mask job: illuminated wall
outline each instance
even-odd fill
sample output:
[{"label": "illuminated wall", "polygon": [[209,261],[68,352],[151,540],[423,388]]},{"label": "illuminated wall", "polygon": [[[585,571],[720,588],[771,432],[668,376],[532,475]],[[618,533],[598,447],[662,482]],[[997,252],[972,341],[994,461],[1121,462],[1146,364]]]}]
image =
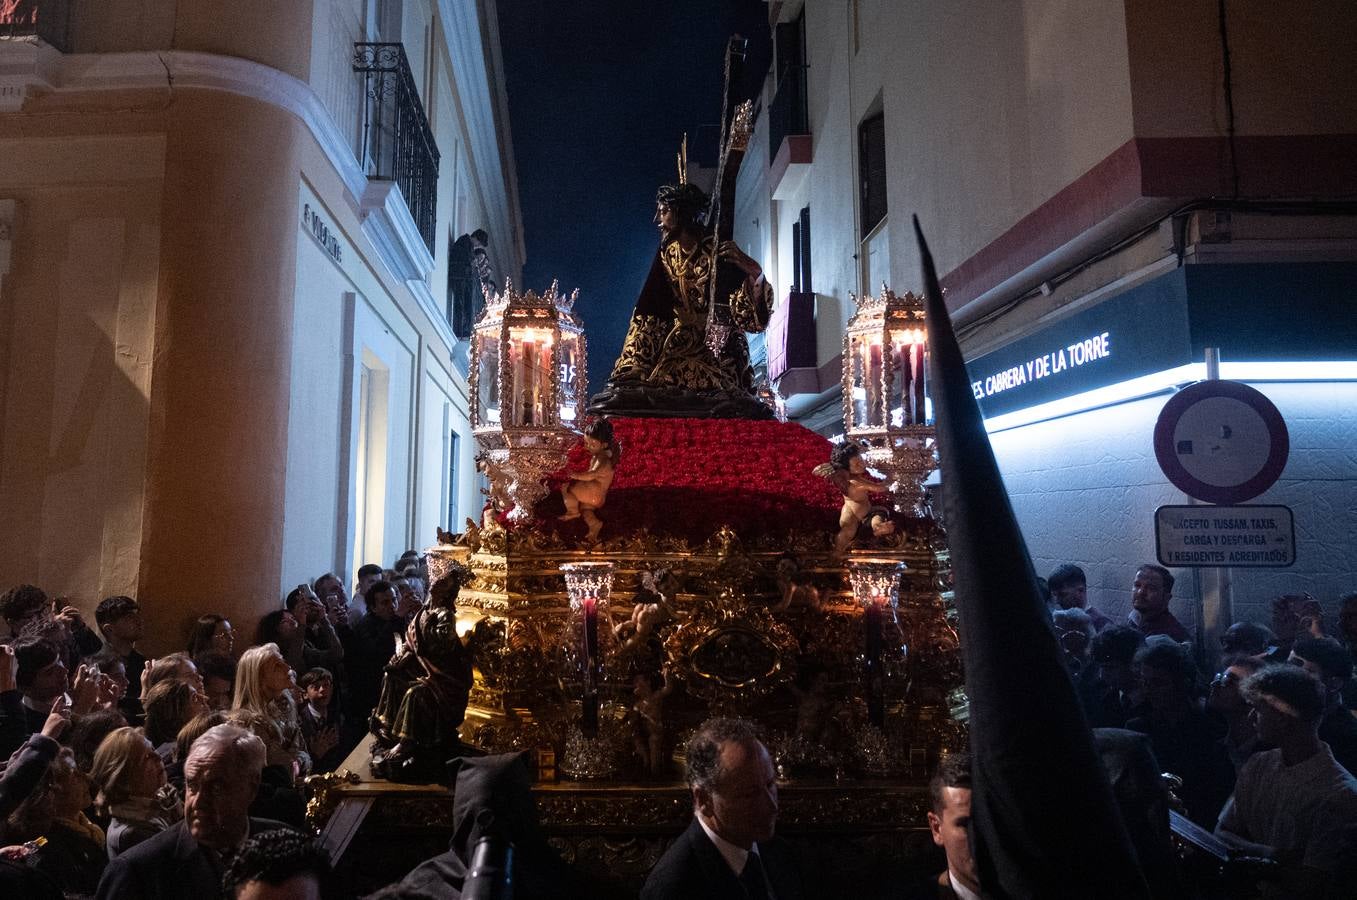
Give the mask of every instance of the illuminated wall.
[{"label": "illuminated wall", "polygon": [[[1153,515],[1158,505],[1190,503],[1161,473],[1152,449],[1153,424],[1168,395],[1160,395],[994,433],[990,437],[1038,574],[1044,576],[1064,562],[1079,564],[1089,575],[1089,602],[1117,619],[1130,611],[1130,584],[1137,564],[1155,559]],[[1250,503],[1288,505],[1296,515],[1297,563],[1288,569],[1233,569],[1233,591],[1235,620],[1270,621],[1270,598],[1283,593],[1310,592],[1333,612],[1337,595],[1357,589],[1352,563],[1357,516],[1357,382],[1254,383],[1277,406],[1287,423],[1293,450],[1279,483]],[[1172,609],[1185,624],[1194,625],[1196,588],[1192,569],[1175,569],[1178,584]]]},{"label": "illuminated wall", "polygon": [[[350,579],[357,562],[391,563],[403,549],[431,545],[436,528],[480,512],[466,408],[465,355],[446,322],[447,251],[458,233],[484,226],[500,276],[518,279],[523,251],[491,1],[384,4],[399,20],[376,27],[362,13],[378,5],[354,0],[297,4],[188,2],[171,5],[79,2],[69,53],[38,42],[0,40],[0,277],[0,502],[12,527],[0,530],[0,590],[27,581],[72,599],[89,621],[100,598],[121,592],[138,597],[146,617],[148,654],[181,649],[188,624],[202,612],[225,613],[247,636],[292,586],[332,569]],[[426,244],[397,189],[360,165],[361,85],[353,69],[355,40],[404,42],[414,82],[441,151],[434,240]],[[357,476],[361,370],[366,360],[383,370],[380,420],[369,438],[374,469]],[[366,486],[381,487],[361,511],[354,495]],[[359,529],[367,559],[353,559]]]}]

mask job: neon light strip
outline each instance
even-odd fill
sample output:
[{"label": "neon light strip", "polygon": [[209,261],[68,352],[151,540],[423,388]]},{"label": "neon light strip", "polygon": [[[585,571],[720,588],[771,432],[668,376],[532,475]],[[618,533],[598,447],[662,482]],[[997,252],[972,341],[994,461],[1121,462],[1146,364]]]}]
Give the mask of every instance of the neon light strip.
[{"label": "neon light strip", "polygon": [[1243,381],[1280,381],[1284,382],[1323,381],[1357,381],[1357,361],[1304,361],[1300,362],[1221,362],[1221,378]]},{"label": "neon light strip", "polygon": [[[1135,378],[1089,391],[986,419],[984,423],[989,434],[1159,394],[1206,377],[1205,363],[1193,363]],[[1297,361],[1293,362],[1221,362],[1221,378],[1249,382],[1357,381],[1357,361],[1316,362]]]}]

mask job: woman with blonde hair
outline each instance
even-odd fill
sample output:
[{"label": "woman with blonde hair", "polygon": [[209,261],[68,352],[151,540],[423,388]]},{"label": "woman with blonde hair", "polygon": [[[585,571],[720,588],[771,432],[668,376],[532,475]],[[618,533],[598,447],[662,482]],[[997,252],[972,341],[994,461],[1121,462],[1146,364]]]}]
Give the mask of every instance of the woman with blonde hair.
[{"label": "woman with blonde hair", "polygon": [[292,672],[277,644],[268,643],[248,650],[242,656],[238,664],[233,705],[227,717],[231,723],[250,730],[264,741],[267,751],[267,765],[285,767],[291,780],[310,771],[311,760],[305,750],[292,691],[295,686]]},{"label": "woman with blonde hair", "polygon": [[173,788],[167,785],[164,765],[151,743],[138,728],[123,727],[106,736],[95,753],[91,774],[97,808],[107,811],[110,821],[107,831],[107,851],[110,861],[131,847],[174,825],[183,817],[182,803]]}]

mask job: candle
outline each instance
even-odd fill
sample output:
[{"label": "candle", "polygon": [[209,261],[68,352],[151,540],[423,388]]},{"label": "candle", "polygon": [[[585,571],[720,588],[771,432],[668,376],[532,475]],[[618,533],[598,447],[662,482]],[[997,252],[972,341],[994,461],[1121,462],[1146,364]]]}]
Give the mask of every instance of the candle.
[{"label": "candle", "polygon": [[907,335],[897,333],[893,345],[892,365],[895,375],[899,380],[900,387],[898,401],[901,411],[901,419],[897,422],[893,421],[892,425],[906,426],[913,423],[914,415],[912,404],[913,392],[911,387],[913,375],[912,362],[913,346],[906,343]]},{"label": "candle", "polygon": [[883,388],[883,349],[878,340],[874,340],[869,345],[867,376],[869,405],[866,425],[882,425],[882,413],[881,392]]},{"label": "candle", "polygon": [[519,388],[523,393],[523,425],[535,425],[534,415],[535,407],[536,381],[533,370],[535,363],[534,356],[535,346],[533,334],[529,333],[525,337],[522,345],[521,362],[518,384]]},{"label": "candle", "polygon": [[597,597],[585,597],[581,602],[584,618],[584,693],[582,707],[582,731],[588,736],[596,736],[598,728],[598,707],[597,677],[599,667],[597,621]]},{"label": "candle", "polygon": [[870,723],[879,728],[884,726],[884,712],[883,679],[881,670],[882,622],[884,597],[875,595],[865,609],[865,619],[867,666],[867,697],[868,715]]},{"label": "candle", "polygon": [[914,416],[911,424],[926,425],[925,388],[925,358],[926,344],[921,341],[912,345],[910,349],[910,363],[912,371],[914,396],[913,401]]}]

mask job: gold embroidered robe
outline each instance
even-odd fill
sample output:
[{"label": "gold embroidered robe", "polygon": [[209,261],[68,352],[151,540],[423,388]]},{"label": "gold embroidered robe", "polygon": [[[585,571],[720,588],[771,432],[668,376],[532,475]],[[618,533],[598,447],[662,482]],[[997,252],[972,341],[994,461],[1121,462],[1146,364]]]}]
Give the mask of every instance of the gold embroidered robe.
[{"label": "gold embroidered robe", "polygon": [[686,254],[677,241],[661,246],[641,294],[609,383],[641,383],[701,392],[714,391],[752,392],[752,378],[745,332],[761,332],[768,324],[774,298],[767,282],[751,283],[740,268],[728,262],[717,263],[718,295],[727,299],[734,328],[715,355],[706,345],[713,237],[707,236]]}]

